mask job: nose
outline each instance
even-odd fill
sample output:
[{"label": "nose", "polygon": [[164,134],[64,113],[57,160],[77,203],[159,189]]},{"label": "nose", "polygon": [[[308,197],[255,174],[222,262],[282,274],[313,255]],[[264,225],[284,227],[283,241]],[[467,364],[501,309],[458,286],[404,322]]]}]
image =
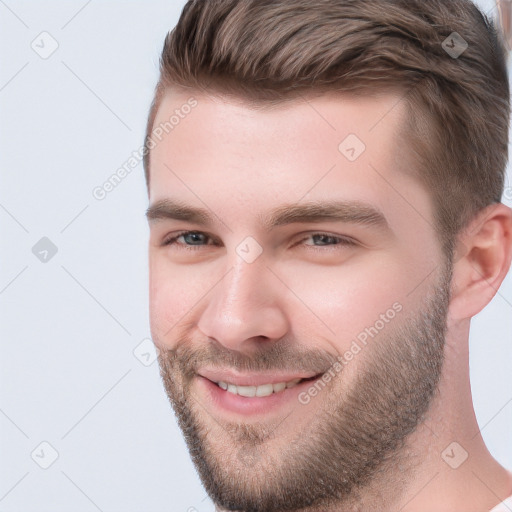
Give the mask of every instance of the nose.
[{"label": "nose", "polygon": [[227,348],[234,350],[242,351],[252,345],[265,341],[278,340],[286,334],[288,327],[288,323],[281,299],[284,295],[282,284],[275,277],[261,258],[254,262],[248,263],[235,255],[230,269],[205,298],[208,302],[199,319],[198,327],[204,335],[215,340]]}]

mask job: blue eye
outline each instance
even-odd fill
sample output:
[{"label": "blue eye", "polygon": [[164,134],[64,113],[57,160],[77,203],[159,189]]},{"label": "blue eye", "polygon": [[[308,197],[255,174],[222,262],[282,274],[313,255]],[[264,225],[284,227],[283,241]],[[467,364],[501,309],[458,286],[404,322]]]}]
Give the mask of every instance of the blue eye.
[{"label": "blue eye", "polygon": [[308,238],[303,239],[306,240],[309,238],[313,239],[320,240],[321,243],[316,246],[342,245],[349,245],[354,243],[348,239],[327,234],[321,233],[311,234]]},{"label": "blue eye", "polygon": [[[213,245],[218,245],[210,236],[205,233],[198,231],[183,231],[171,237],[166,238],[162,243],[163,246],[170,246],[172,245],[181,246],[186,249],[195,249],[202,246]],[[312,233],[299,241],[296,245],[301,244],[314,248],[331,247],[355,246],[357,242],[347,237],[336,236],[326,233],[319,233]],[[305,244],[305,240],[312,240],[313,244]]]},{"label": "blue eye", "polygon": [[[162,245],[172,245],[176,244],[179,245],[183,245],[191,247],[204,245],[206,245],[202,243],[206,237],[206,239],[210,239],[210,237],[204,233],[197,231],[185,231],[178,234],[170,238],[165,239]],[[178,243],[178,239],[182,238],[186,243]]]}]

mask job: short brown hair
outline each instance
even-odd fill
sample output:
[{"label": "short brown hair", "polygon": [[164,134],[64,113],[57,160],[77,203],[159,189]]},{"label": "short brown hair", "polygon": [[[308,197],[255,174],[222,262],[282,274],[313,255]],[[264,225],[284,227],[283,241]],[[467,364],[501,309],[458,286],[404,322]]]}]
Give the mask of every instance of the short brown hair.
[{"label": "short brown hair", "polygon": [[[160,77],[151,107],[146,131],[144,165],[148,188],[150,154],[147,145],[152,132],[155,116],[165,91],[172,86],[184,86],[198,91],[217,92],[243,99],[253,105],[275,104],[292,99],[303,93],[336,91],[363,94],[399,90],[409,114],[402,133],[418,166],[410,171],[431,190],[435,211],[436,232],[445,251],[451,256],[455,237],[480,209],[501,201],[508,157],[508,138],[510,99],[505,46],[493,22],[469,0],[301,0],[189,0],[185,6],[177,25],[166,37],[160,61]],[[449,55],[443,40],[453,46],[454,31],[468,46],[460,56]]]}]

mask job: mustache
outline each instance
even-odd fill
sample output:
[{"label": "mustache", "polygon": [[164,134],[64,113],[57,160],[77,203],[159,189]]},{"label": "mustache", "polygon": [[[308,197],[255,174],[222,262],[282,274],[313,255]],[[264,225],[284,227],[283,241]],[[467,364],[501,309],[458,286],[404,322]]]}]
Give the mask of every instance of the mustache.
[{"label": "mustache", "polygon": [[160,348],[158,357],[161,363],[172,363],[183,375],[191,377],[197,373],[199,369],[206,367],[234,369],[239,372],[270,372],[274,371],[295,372],[309,372],[317,374],[324,373],[335,363],[340,354],[322,349],[305,348],[300,345],[285,340],[281,341],[263,341],[251,348],[250,352],[244,352],[228,349],[215,340],[211,340],[200,342],[195,342],[183,337],[173,348]]}]

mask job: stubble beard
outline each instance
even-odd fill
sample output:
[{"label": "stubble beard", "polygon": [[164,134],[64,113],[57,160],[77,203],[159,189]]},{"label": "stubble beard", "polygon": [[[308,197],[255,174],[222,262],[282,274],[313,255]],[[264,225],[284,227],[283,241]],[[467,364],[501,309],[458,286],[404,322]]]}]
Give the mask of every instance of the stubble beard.
[{"label": "stubble beard", "polygon": [[[343,372],[332,381],[331,392],[325,389],[321,408],[304,420],[308,406],[297,403],[297,412],[301,421],[296,423],[290,418],[283,419],[280,424],[239,423],[219,423],[207,414],[198,397],[193,395],[190,388],[198,358],[186,340],[174,349],[160,352],[159,363],[163,383],[187,443],[188,448],[202,482],[211,499],[224,510],[250,512],[359,510],[370,487],[376,500],[375,482],[394,482],[393,497],[397,499],[400,493],[399,484],[419,461],[407,449],[406,440],[422,422],[436,394],[442,370],[452,266],[445,266],[432,295],[427,296],[422,307],[406,320],[397,318],[373,339],[357,377],[343,393],[337,392],[335,385],[343,386]],[[229,354],[222,358],[224,364],[229,357],[234,367],[264,368],[259,362],[250,363],[246,356],[238,365],[237,355]],[[289,436],[285,443],[278,443],[281,431]],[[318,361],[325,361],[324,354],[318,354]],[[205,361],[212,353],[205,349]],[[280,362],[279,351],[276,347],[276,357]]]}]

